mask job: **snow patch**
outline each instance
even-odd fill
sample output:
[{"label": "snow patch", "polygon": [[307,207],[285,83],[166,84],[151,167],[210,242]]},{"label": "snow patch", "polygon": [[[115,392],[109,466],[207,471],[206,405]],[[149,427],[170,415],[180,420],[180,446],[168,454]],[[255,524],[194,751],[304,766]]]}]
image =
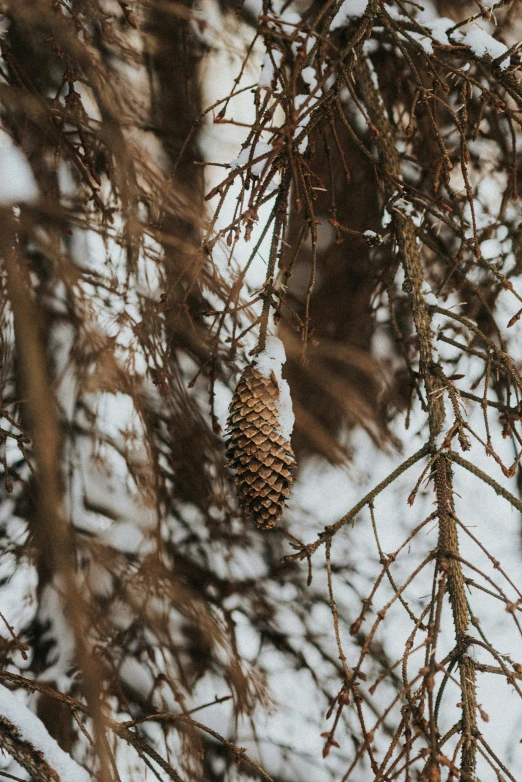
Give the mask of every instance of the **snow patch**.
[{"label": "snow patch", "polygon": [[500,243],[497,239],[494,238],[483,241],[480,245],[480,249],[482,256],[485,260],[492,260],[502,255],[502,249]]},{"label": "snow patch", "polygon": [[349,19],[363,16],[367,8],[368,0],[345,0],[334,17],[330,26],[330,30],[334,30],[345,26]]},{"label": "snow patch", "polygon": [[436,450],[437,451],[442,450],[441,449],[446,438],[446,432],[443,431],[436,435],[434,439],[434,446]]},{"label": "snow patch", "polygon": [[134,657],[126,657],[123,661],[120,667],[120,675],[123,681],[127,682],[132,689],[143,697],[148,699],[154,688],[154,678],[150,671]]},{"label": "snow patch", "polygon": [[[408,36],[419,43],[427,54],[433,54],[433,47],[431,39],[427,35],[417,33],[413,31],[409,31]],[[407,37],[401,33],[401,37],[405,40],[407,40]]]},{"label": "snow patch", "polygon": [[445,45],[449,45],[450,43],[447,33],[447,30],[455,26],[455,22],[447,17],[433,18],[425,19],[421,17],[419,20],[421,24],[429,30],[435,40],[439,43]]},{"label": "snow patch", "polygon": [[14,143],[8,134],[0,128],[0,168],[2,175],[0,182],[0,204],[11,206],[20,202],[31,202],[38,198],[39,192],[33,172],[26,158],[22,152]]},{"label": "snow patch", "polygon": [[369,230],[364,231],[364,236],[366,240],[367,244],[373,247],[379,246],[384,242],[383,237],[372,230],[368,229]]},{"label": "snow patch", "polygon": [[309,86],[311,93],[316,89],[318,83],[317,81],[315,69],[311,66],[307,66],[301,71],[301,75],[306,84]]},{"label": "snow patch", "polygon": [[[249,145],[241,150],[238,156],[230,162],[230,169],[235,170],[244,167],[250,163],[250,170],[252,174],[259,176],[263,173],[268,162],[268,156],[273,150],[272,145],[259,141],[254,145]],[[250,161],[258,161],[253,163]],[[261,160],[258,158],[264,158]]]},{"label": "snow patch", "polygon": [[68,754],[64,752],[50,735],[41,720],[14,694],[4,686],[0,684],[0,714],[18,728],[20,737],[29,742],[42,753],[47,764],[56,771],[60,780],[74,780],[74,782],[91,782],[91,778],[87,771],[74,761]]},{"label": "snow patch", "polygon": [[301,22],[301,16],[297,12],[289,11],[285,11],[282,15],[279,23],[282,29],[286,34],[291,35],[296,32]]},{"label": "snow patch", "polygon": [[289,441],[293,430],[295,419],[293,411],[289,385],[286,380],[282,377],[282,366],[286,361],[286,355],[284,345],[280,339],[269,335],[266,340],[265,350],[258,355],[254,362],[254,366],[265,378],[269,378],[272,371],[275,375],[279,388],[279,392],[278,409],[279,413],[278,422],[281,428],[281,432],[284,438]]},{"label": "snow patch", "polygon": [[40,621],[45,625],[46,621],[50,624],[43,636],[43,640],[47,642],[55,642],[52,649],[51,666],[45,670],[46,679],[51,680],[55,679],[60,689],[67,690],[71,683],[70,671],[75,651],[75,640],[71,627],[64,614],[64,608],[61,596],[60,584],[47,584],[42,591],[40,599]]},{"label": "snow patch", "polygon": [[282,60],[284,54],[280,51],[272,48],[271,52],[266,52],[263,58],[261,72],[258,83],[259,88],[271,89],[276,74],[276,70],[280,67]]},{"label": "snow patch", "polygon": [[427,283],[424,281],[421,287],[421,292],[427,304],[433,306],[437,306],[438,302],[437,298]]},{"label": "snow patch", "polygon": [[[501,42],[495,39],[488,33],[479,27],[475,26],[464,34],[461,38],[462,43],[469,45],[472,50],[477,56],[481,57],[488,55],[493,59],[505,56],[509,50],[507,46]],[[499,63],[501,69],[507,68],[509,64],[505,59]]]},{"label": "snow patch", "polygon": [[107,529],[100,533],[99,537],[103,542],[121,552],[132,554],[140,553],[145,554],[149,548],[153,547],[152,541],[147,541],[144,531],[137,526],[135,522],[113,522]]}]

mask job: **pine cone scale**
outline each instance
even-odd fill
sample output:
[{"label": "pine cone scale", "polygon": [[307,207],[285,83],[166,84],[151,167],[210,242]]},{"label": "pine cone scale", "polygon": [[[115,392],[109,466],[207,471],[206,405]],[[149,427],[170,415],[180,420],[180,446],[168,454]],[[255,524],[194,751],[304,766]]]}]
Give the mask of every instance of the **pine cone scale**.
[{"label": "pine cone scale", "polygon": [[236,471],[235,479],[240,506],[245,516],[254,519],[260,528],[268,529],[274,526],[280,518],[293,481],[295,458],[290,444],[282,434],[279,419],[279,389],[275,376],[266,377],[251,364],[245,370],[239,381],[230,407],[228,423],[229,435],[226,454],[231,467]]}]

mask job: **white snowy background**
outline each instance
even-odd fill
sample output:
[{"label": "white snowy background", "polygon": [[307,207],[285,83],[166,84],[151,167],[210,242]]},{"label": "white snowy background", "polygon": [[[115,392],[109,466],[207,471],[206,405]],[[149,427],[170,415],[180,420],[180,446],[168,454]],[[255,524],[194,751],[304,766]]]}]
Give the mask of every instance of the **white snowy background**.
[{"label": "white snowy background", "polygon": [[[318,782],[331,778],[324,768],[338,768],[341,777],[354,754],[350,743],[333,750],[325,765],[320,757],[324,741],[319,735],[329,727],[324,714],[318,716],[316,688],[308,672],[289,670],[275,651],[260,649],[258,636],[239,608],[234,615],[240,651],[245,660],[258,661],[269,673],[269,685],[276,704],[271,711],[258,710],[255,720],[261,748],[259,759],[270,774],[286,763],[281,747],[290,747],[290,766],[296,774]],[[285,521],[289,530],[305,542],[312,542],[325,525],[333,524],[425,441],[425,415],[416,404],[407,431],[401,418],[394,422],[394,432],[403,444],[402,453],[379,451],[362,431],[352,433],[353,463],[335,468],[313,459],[302,466]],[[71,510],[77,526],[96,531],[104,541],[129,552],[146,545],[146,530],[155,520],[128,490],[124,465],[114,459],[111,478],[95,470],[89,451],[79,455]],[[461,519],[516,580],[520,574],[521,519],[517,511],[466,471],[455,466],[457,510]],[[212,47],[201,72],[207,105],[230,92],[252,32],[231,15],[223,20],[212,0],[202,0],[199,10],[208,23],[206,32]],[[353,607],[358,594],[367,594],[380,566],[367,508],[334,538],[332,560],[349,567],[353,590],[334,578],[339,613],[357,616],[359,606]],[[479,703],[490,718],[479,725],[486,739],[506,761],[516,778],[522,778],[522,707],[519,699],[499,677],[480,675]],[[412,507],[406,499],[425,465],[423,460],[404,474],[375,501],[375,516],[383,551],[395,551],[409,532],[432,511],[432,485],[424,485]],[[29,708],[32,697],[0,687],[0,714],[18,724],[65,779],[81,782],[89,776],[58,748]],[[31,567],[15,567],[14,558],[2,557],[0,573],[9,582],[2,587],[2,613],[17,632],[25,628],[34,606],[35,576]],[[4,132],[0,132],[0,203],[9,206],[39,198],[29,163]],[[470,589],[470,602],[497,648],[522,661],[520,637],[502,603]],[[244,129],[213,123],[209,117],[200,135],[200,144],[209,162],[241,166],[252,151],[242,149]],[[295,644],[321,676],[321,658],[304,636],[304,627],[293,607],[296,595],[291,587],[280,587],[280,624],[294,633]],[[129,397],[105,393],[97,403],[108,432],[115,436],[136,425]],[[381,630],[391,657],[401,658],[412,625],[402,606],[394,606]],[[437,531],[435,522],[429,524],[397,561],[393,572],[399,582],[435,544]],[[492,23],[479,22],[461,36],[479,54],[502,55],[507,47],[491,38]],[[239,84],[270,85],[272,65],[260,42]],[[78,234],[73,238],[84,263],[101,269],[108,251],[96,234]],[[508,480],[480,444],[475,443],[465,457],[517,495],[515,478]],[[266,209],[248,246],[243,242],[236,246],[231,260],[225,248],[215,254],[224,277],[232,278],[262,229]],[[499,206],[500,190],[493,171],[479,183],[480,219],[487,221]],[[119,523],[115,526],[74,507],[75,491],[78,502],[83,492],[117,512]],[[331,614],[324,603],[313,608],[315,629],[337,659]],[[498,581],[490,562],[462,532],[460,538],[462,556]],[[246,285],[256,292],[265,280],[268,235],[247,275]],[[205,723],[226,736],[233,716],[226,704],[205,710]],[[430,596],[430,568],[413,583],[408,596],[417,612]],[[237,120],[247,124],[253,117],[250,91],[233,99],[229,107]],[[63,676],[72,650],[72,641],[65,623],[58,634],[61,642],[55,673]],[[194,696],[194,704],[227,694],[222,682],[204,679]],[[152,685],[143,667],[128,660],[122,674],[145,691]],[[509,252],[509,237],[500,232],[482,248],[486,258]],[[365,1],[346,0],[335,19],[339,26],[365,9]],[[426,2],[423,23],[444,43],[446,20],[436,18]],[[314,589],[327,593],[322,549],[315,556]],[[217,413],[224,427],[231,392],[223,386],[218,386]],[[254,552],[236,568],[255,577],[264,571]],[[383,582],[366,623],[370,623],[392,594]],[[121,754],[122,782],[138,779],[132,769],[136,758]],[[442,648],[452,649],[451,612],[445,606]],[[385,358],[389,349],[384,331],[376,330],[374,353]],[[469,403],[471,425],[483,435],[483,421],[479,406]],[[240,743],[256,758],[259,753],[247,723]],[[206,186],[209,191],[222,179],[224,169],[208,166]],[[237,191],[230,195],[217,227],[229,224]],[[511,441],[495,442],[507,464],[514,458]],[[358,650],[349,636],[344,641],[349,665],[357,660]],[[0,763],[22,779],[29,778],[9,758],[0,758]],[[455,370],[470,377],[479,370],[466,358]],[[4,521],[15,532],[18,520],[10,514],[9,503],[3,503]],[[457,714],[458,689],[453,685],[455,709],[442,718],[449,728]],[[512,328],[511,345],[522,345],[521,323]],[[47,596],[49,615],[57,618],[52,593]],[[259,156],[271,150],[269,139],[255,151]],[[291,24],[298,19],[290,8],[282,15]],[[475,657],[480,662],[494,664],[482,650]],[[479,765],[483,780],[492,779],[492,772]],[[142,768],[138,778],[149,781],[153,776]],[[123,348],[132,335],[119,332]],[[249,10],[259,12],[258,3],[247,0]],[[410,665],[422,667],[422,659],[412,656]],[[503,584],[507,595],[517,600],[507,582]],[[506,322],[516,311],[506,304]],[[71,390],[63,383],[63,405]],[[310,74],[309,85],[313,97],[315,76]],[[100,328],[110,333],[110,324],[101,322]],[[136,458],[140,458],[138,426]]]}]

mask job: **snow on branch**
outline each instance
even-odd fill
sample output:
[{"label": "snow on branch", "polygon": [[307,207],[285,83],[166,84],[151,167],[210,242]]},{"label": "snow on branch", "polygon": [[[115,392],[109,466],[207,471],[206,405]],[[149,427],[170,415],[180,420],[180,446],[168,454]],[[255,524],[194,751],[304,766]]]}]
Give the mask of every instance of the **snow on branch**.
[{"label": "snow on branch", "polygon": [[60,748],[55,739],[51,737],[41,720],[5,686],[0,685],[0,744],[39,782],[91,782],[91,776],[67,754]]}]

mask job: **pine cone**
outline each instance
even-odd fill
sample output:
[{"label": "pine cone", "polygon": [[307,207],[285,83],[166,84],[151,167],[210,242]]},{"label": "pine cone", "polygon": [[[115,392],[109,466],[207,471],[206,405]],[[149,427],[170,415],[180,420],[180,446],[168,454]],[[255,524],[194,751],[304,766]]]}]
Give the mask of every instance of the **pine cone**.
[{"label": "pine cone", "polygon": [[[268,377],[254,365],[250,365],[244,371],[239,381],[229,409],[228,429],[230,434],[227,444],[227,457],[231,467],[236,470],[235,480],[237,487],[240,505],[246,518],[253,518],[261,529],[272,528],[280,518],[293,481],[295,458],[290,444],[283,434],[280,418],[281,386],[287,382],[281,379],[279,383],[273,370],[269,370]],[[275,343],[275,338],[269,338]]]}]

